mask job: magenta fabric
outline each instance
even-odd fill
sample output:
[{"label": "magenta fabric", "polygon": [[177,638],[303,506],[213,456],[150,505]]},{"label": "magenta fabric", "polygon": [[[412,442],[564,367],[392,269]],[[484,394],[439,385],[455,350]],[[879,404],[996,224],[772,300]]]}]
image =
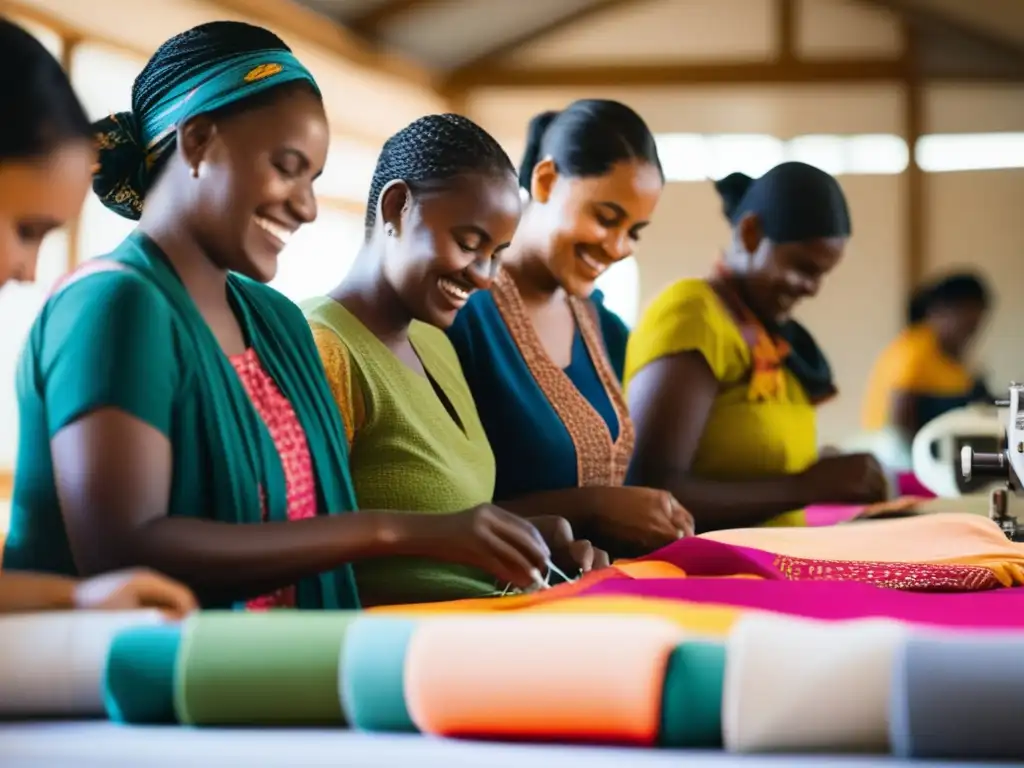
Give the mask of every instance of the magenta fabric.
[{"label": "magenta fabric", "polygon": [[806,525],[812,527],[819,527],[830,526],[853,520],[867,507],[863,505],[848,505],[835,504],[831,505],[812,505],[805,508],[804,513]]},{"label": "magenta fabric", "polygon": [[688,576],[707,577],[731,576],[745,574],[768,579],[784,579],[784,575],[772,565],[776,555],[759,550],[726,544],[712,540],[694,537],[679,540],[639,559],[643,561],[657,561],[669,563],[685,571]]},{"label": "magenta fabric", "polygon": [[929,499],[937,496],[924,486],[916,476],[911,472],[897,474],[898,496],[914,496]]},{"label": "magenta fabric", "polygon": [[602,582],[582,591],[578,597],[640,597],[725,605],[824,620],[844,620],[875,617],[890,618],[915,623],[949,628],[998,629],[1024,628],[1024,588],[1008,588],[992,591],[948,594],[906,592],[853,582],[786,581],[710,578],[679,578],[681,579],[613,580]]},{"label": "magenta fabric", "polygon": [[[778,556],[770,552],[694,537],[679,540],[640,559],[667,562],[683,570],[690,577],[712,577],[750,575],[769,580],[801,581],[814,580],[869,582],[892,589],[938,592],[959,592],[988,590],[1002,587],[990,570],[979,566],[892,564],[880,569],[864,563],[847,563],[846,573],[842,579],[833,576],[818,578],[810,572],[817,570],[815,566],[827,563],[801,558],[786,558],[786,566],[789,570],[785,573],[774,565]],[[906,577],[898,571],[911,572],[917,576],[917,583],[913,587],[906,585]]]}]

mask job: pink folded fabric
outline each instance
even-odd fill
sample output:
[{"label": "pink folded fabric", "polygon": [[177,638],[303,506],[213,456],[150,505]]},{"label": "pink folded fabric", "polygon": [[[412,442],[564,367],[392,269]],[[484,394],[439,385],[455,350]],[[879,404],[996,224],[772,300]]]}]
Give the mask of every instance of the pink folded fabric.
[{"label": "pink folded fabric", "polygon": [[584,591],[578,600],[617,597],[636,597],[730,606],[822,620],[846,620],[866,618],[890,618],[918,624],[950,628],[1003,630],[1024,628],[1024,588],[1003,589],[978,593],[948,594],[915,593],[888,589],[852,582],[801,582],[748,579],[692,578],[660,580],[621,580],[604,582]]}]

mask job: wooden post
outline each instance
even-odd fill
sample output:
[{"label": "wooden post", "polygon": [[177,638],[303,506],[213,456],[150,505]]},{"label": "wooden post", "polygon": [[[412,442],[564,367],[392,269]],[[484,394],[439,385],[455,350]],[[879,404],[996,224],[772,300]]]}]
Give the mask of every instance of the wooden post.
[{"label": "wooden post", "polygon": [[924,121],[923,84],[917,61],[916,40],[916,31],[911,23],[904,21],[904,56],[906,60],[903,101],[903,133],[908,146],[909,156],[905,182],[906,215],[904,280],[907,292],[913,290],[923,278],[927,248],[927,217],[928,213],[925,176],[917,162],[916,151],[918,141],[925,131]]}]

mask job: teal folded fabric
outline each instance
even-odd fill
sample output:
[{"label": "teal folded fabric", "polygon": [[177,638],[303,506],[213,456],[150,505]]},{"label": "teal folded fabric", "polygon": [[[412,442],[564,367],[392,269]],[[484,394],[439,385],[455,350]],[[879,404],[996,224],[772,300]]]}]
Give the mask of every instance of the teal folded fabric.
[{"label": "teal folded fabric", "polygon": [[722,746],[722,702],[726,652],[723,644],[713,642],[689,641],[678,646],[669,657],[663,690],[659,745],[664,747],[717,748]]},{"label": "teal folded fabric", "polygon": [[417,623],[400,618],[363,616],[355,621],[348,630],[340,664],[340,686],[342,704],[347,720],[354,728],[370,731],[403,732],[418,732],[406,707],[404,687],[404,670],[406,653]]},{"label": "teal folded fabric", "polygon": [[175,682],[175,710],[181,723],[199,725],[345,725],[339,694],[339,665],[346,634],[357,613],[337,611],[272,610],[258,613],[205,611],[191,617],[185,624]]},{"label": "teal folded fabric", "polygon": [[123,630],[115,636],[108,652],[103,681],[103,700],[107,715],[113,721],[134,724],[176,723],[173,692],[176,663],[183,630],[178,623],[151,626],[141,626]]}]

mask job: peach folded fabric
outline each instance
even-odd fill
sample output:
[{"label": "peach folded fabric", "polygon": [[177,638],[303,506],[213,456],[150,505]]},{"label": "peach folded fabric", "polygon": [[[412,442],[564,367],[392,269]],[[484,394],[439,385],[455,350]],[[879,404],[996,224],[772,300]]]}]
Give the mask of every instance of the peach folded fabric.
[{"label": "peach folded fabric", "polygon": [[669,621],[646,617],[519,615],[514,617],[494,616],[463,617],[422,623],[416,630],[409,645],[405,669],[406,704],[413,721],[422,732],[446,736],[488,738],[516,738],[654,746],[658,735],[663,682],[669,656],[685,634]]},{"label": "peach folded fabric", "polygon": [[737,752],[887,752],[889,744],[888,724],[889,700],[895,659],[909,633],[907,626],[891,620],[871,619],[846,622],[822,622],[764,614],[745,616],[737,622],[728,638],[723,697],[723,735],[726,748]]},{"label": "peach folded fabric", "polygon": [[848,561],[982,566],[990,569],[1004,586],[1024,584],[1024,544],[1011,542],[995,523],[981,516],[961,513],[944,513],[908,518],[860,522],[844,526],[813,528],[763,528],[737,529],[703,534],[702,538],[777,554],[823,561]]}]

